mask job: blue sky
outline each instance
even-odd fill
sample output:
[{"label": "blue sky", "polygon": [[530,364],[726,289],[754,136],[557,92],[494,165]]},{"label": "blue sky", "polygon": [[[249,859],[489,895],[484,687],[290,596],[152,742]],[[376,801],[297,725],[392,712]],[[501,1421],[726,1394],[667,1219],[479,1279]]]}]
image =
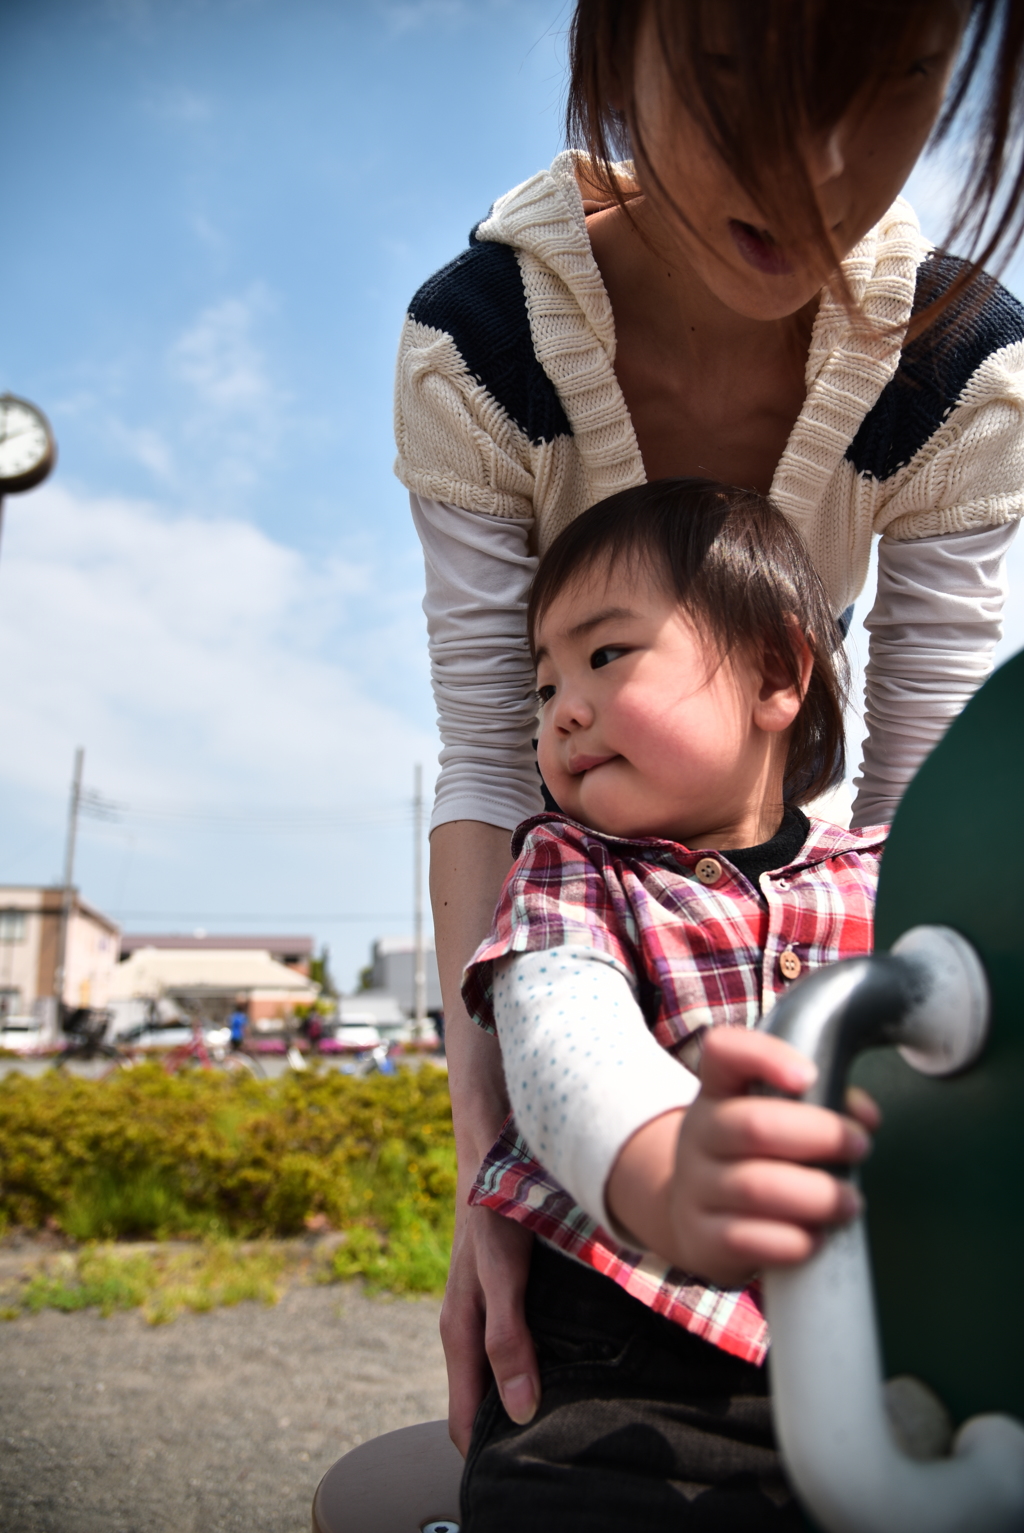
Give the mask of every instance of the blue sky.
[{"label": "blue sky", "polygon": [[[30,397],[50,413],[60,445],[59,471],[45,488],[7,501],[0,563],[0,883],[56,880],[73,747],[86,746],[86,782],[123,807],[115,821],[83,821],[78,880],[85,895],[134,929],[305,930],[330,943],[338,979],[350,984],[374,934],[409,930],[412,764],[433,780],[437,747],[419,605],[423,572],[402,489],[391,475],[391,366],[405,303],[424,277],[457,252],[493,198],[549,161],[560,146],[567,0],[75,0],[6,0],[0,61],[6,212],[0,262],[7,297],[0,332],[0,387]],[[941,201],[941,177],[918,181],[927,216]]]},{"label": "blue sky", "polygon": [[[0,386],[34,399],[50,413],[60,445],[60,468],[47,488],[7,502],[0,568],[0,733],[0,882],[45,881],[59,874],[66,788],[75,744],[86,746],[86,781],[126,808],[116,822],[83,821],[78,876],[84,894],[136,928],[303,928],[330,942],[339,978],[350,983],[374,934],[409,930],[412,764],[422,760],[431,783],[437,750],[419,607],[422,568],[403,493],[391,474],[392,361],[405,304],[424,277],[457,252],[493,197],[549,160],[559,146],[566,7],[520,0],[393,4],[331,0],[10,0],[4,7],[0,92],[11,203],[0,261],[10,299],[0,331]],[[323,919],[366,912],[359,923]]]}]

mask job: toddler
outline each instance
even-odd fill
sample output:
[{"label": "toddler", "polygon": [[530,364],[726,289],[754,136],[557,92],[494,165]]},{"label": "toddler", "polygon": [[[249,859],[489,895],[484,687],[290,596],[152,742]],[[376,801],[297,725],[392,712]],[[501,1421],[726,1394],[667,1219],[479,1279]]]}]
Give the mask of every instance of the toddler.
[{"label": "toddler", "polygon": [[849,831],[806,815],[800,808],[842,779],[845,666],[837,624],[799,536],[763,496],[682,478],[633,487],[574,519],[541,560],[527,612],[541,707],[538,765],[558,809],[523,823],[491,933],[467,968],[463,992],[471,1017],[499,1035],[512,1116],[481,1168],[470,1198],[537,1233],[525,1303],[543,1380],[540,1409],[530,1379],[511,1381],[527,1399],[513,1422],[493,1388],[477,1415],[463,1483],[463,1533],[520,1529],[751,1529],[804,1527],[777,1461],[764,1368],[768,1342],[755,1275],[762,1266],[802,1261],[829,1227],[857,1212],[857,1190],[820,1167],[863,1157],[876,1114],[866,1098],[850,1102],[858,1120],[746,1089],[757,1080],[794,1096],[811,1084],[813,1065],[756,1025],[799,974],[872,950],[872,912],[884,830]]}]

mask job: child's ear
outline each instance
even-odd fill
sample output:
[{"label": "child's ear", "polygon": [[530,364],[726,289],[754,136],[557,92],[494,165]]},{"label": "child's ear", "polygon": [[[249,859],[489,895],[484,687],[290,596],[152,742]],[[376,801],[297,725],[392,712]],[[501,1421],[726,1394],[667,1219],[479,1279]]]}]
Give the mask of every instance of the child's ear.
[{"label": "child's ear", "polygon": [[800,684],[795,686],[791,668],[777,650],[765,648],[761,658],[761,685],[755,705],[754,720],[758,727],[767,732],[775,733],[787,730],[796,719],[808,689],[814,664],[813,652],[807,639],[794,622],[790,624],[791,658],[795,661]]}]

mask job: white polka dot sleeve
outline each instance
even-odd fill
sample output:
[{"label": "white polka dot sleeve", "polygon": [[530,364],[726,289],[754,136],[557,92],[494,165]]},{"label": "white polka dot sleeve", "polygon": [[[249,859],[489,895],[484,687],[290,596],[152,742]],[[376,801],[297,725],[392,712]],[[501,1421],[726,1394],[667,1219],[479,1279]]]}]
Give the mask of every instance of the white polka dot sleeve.
[{"label": "white polka dot sleeve", "polygon": [[605,1185],[621,1149],[641,1126],[668,1111],[687,1107],[699,1093],[699,1080],[657,1043],[645,1022],[627,972],[607,956],[588,948],[566,946],[507,957],[494,964],[493,1011],[502,1050],[507,1088],[517,1124],[535,1156],[591,1217],[610,1230],[617,1228],[605,1205]]}]

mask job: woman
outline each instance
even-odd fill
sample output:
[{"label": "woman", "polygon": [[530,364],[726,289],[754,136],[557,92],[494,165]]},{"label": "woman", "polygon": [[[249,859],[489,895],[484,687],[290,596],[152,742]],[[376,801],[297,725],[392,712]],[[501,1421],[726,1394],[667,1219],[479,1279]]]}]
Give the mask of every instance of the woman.
[{"label": "woman", "polygon": [[647,479],[697,474],[768,492],[803,535],[838,615],[849,607],[866,579],[872,535],[882,534],[867,683],[868,734],[854,824],[887,821],[916,766],[986,674],[1000,629],[1004,556],[1024,500],[1024,317],[1020,305],[961,261],[931,253],[899,191],[933,131],[973,104],[976,152],[957,230],[985,261],[1015,234],[1022,172],[1005,164],[1019,114],[1016,81],[1024,37],[1023,0],[845,0],[759,0],[578,0],[572,31],[569,137],[581,147],[496,202],[466,251],[416,294],[402,335],[397,390],[398,465],[424,546],[433,675],[445,745],[432,830],[431,882],[460,1166],[459,1222],[441,1328],[449,1366],[451,1435],[464,1452],[490,1367],[512,1420],[529,1421],[540,1400],[540,1377],[521,1311],[531,1252],[520,1228],[465,1203],[465,1194],[508,1109],[497,1045],[467,1021],[458,990],[461,971],[487,930],[509,860],[508,831],[542,803],[531,742],[536,710],[525,626],[525,596],[538,551],[592,502]]}]

